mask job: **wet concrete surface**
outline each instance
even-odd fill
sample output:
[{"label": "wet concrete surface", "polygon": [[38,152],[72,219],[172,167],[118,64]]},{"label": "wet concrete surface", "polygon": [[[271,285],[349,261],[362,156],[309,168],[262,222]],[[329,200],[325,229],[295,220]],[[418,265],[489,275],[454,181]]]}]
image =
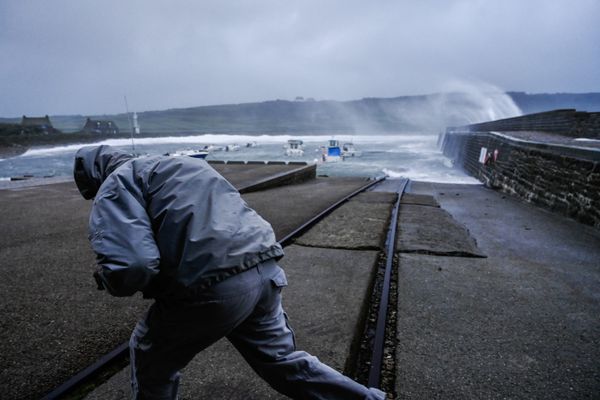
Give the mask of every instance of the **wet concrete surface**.
[{"label": "wet concrete surface", "polygon": [[[275,164],[255,163],[218,163],[209,161],[210,166],[227,178],[230,183],[238,189],[256,184],[267,179],[280,175],[296,171],[310,166],[305,163],[279,163]],[[44,178],[36,177],[12,181],[0,181],[0,189],[14,189],[39,186],[51,184],[71,182],[74,179],[70,176],[45,177]]]},{"label": "wet concrete surface", "polygon": [[402,204],[399,212],[398,233],[396,237],[396,250],[405,253],[417,253],[447,255],[484,257],[483,253],[478,249],[475,239],[470,235],[466,227],[457,221],[446,211],[437,207],[429,205]]},{"label": "wet concrete surface", "polygon": [[[429,254],[400,254],[398,291],[397,364],[396,390],[399,398],[518,398],[596,398],[600,389],[600,231],[477,185],[452,185],[412,182],[409,187],[414,196],[400,208],[416,204],[435,210],[436,200],[458,225],[463,226],[488,258],[449,257]],[[16,190],[0,190],[0,206],[3,210],[0,243],[0,340],[0,391],[4,398],[35,398],[127,339],[132,328],[149,303],[137,298],[117,299],[96,291],[91,276],[95,263],[87,239],[86,229],[90,203],[83,201],[71,182]],[[355,354],[356,323],[360,319],[377,252],[334,249],[294,245],[287,248],[283,261],[291,286],[284,291],[284,305],[292,319],[300,348],[310,351],[339,370],[344,370]],[[198,356],[185,371],[181,398],[243,399],[281,398],[258,378],[224,340]],[[312,182],[243,195],[247,202],[272,224],[279,238],[291,229],[321,205],[366,183],[359,179],[319,178]],[[128,397],[128,374],[124,370],[89,398],[115,399]],[[389,194],[380,198],[361,196],[360,201],[377,205]],[[390,181],[377,190],[393,191],[398,182]],[[444,223],[436,228],[444,233]]]},{"label": "wet concrete surface", "polygon": [[298,244],[305,246],[365,250],[381,250],[384,244],[393,205],[397,197],[395,193],[371,192],[359,194],[341,207],[332,212],[329,216],[308,232],[294,241]]},{"label": "wet concrete surface", "polygon": [[[0,206],[3,211],[1,226],[3,233],[0,237],[0,354],[0,391],[5,399],[38,398],[58,383],[94,361],[97,356],[117,346],[119,341],[109,337],[123,338],[132,327],[130,323],[138,313],[139,302],[109,297],[97,292],[91,276],[95,263],[87,238],[87,222],[90,206],[81,196],[72,182],[21,189],[0,191]],[[86,352],[86,348],[98,350]]]},{"label": "wet concrete surface", "polygon": [[404,193],[401,199],[401,205],[407,204],[436,207],[440,207],[439,203],[438,203],[434,196],[428,195],[409,193]]},{"label": "wet concrete surface", "polygon": [[[378,251],[364,251],[338,248],[353,235],[337,234],[334,228],[338,227],[343,232],[356,234],[362,229],[373,237],[379,237],[385,232],[395,194],[368,191],[347,202],[312,228],[300,238],[312,238],[317,241],[305,241],[311,246],[302,246],[303,240],[285,248],[286,256],[279,262],[288,276],[289,287],[283,293],[283,304],[295,332],[298,349],[308,351],[333,368],[347,374],[354,370],[378,255]],[[209,392],[212,399],[272,399],[287,398],[276,392],[257,376],[226,340],[222,340],[197,355],[185,370],[180,394],[182,399],[205,398]],[[88,399],[123,399],[130,397],[128,369],[125,369],[89,395]],[[298,196],[303,193],[315,193],[314,189],[297,191],[309,183],[294,187],[284,187],[273,190],[288,192],[302,204],[307,204],[305,196]],[[357,205],[377,207],[362,214],[355,213]],[[342,180],[334,185],[341,185],[352,193],[351,180]],[[379,222],[366,228],[365,222],[376,217]],[[326,178],[319,185],[328,182],[330,189],[334,183]],[[353,239],[357,248],[363,247],[358,240]],[[334,239],[323,240],[330,234]],[[354,227],[347,232],[344,227]]]},{"label": "wet concrete surface", "polygon": [[600,232],[589,227],[477,185],[449,185],[430,183],[413,183],[410,189],[417,193],[433,195],[455,220],[465,225],[488,258],[445,257],[420,254],[401,254],[398,285],[397,372],[396,388],[399,398],[429,399],[434,398],[452,399],[511,398],[515,399],[570,398],[596,398],[600,390]]},{"label": "wet concrete surface", "polygon": [[268,221],[278,221],[273,226],[278,241],[308,220],[307,216],[315,216],[327,207],[349,194],[369,183],[364,178],[316,178],[316,179],[295,185],[287,185],[270,189],[267,197],[261,192],[245,193],[243,197],[251,207],[258,211],[262,217]]},{"label": "wet concrete surface", "polygon": [[[261,180],[269,176],[277,175],[281,173],[287,172],[303,167],[298,165],[290,165],[286,164],[282,165],[270,165],[266,166],[262,164],[218,164],[210,163],[211,166],[222,175],[226,177],[229,182],[237,188],[250,185],[254,182]],[[269,171],[268,175],[265,175],[265,168]]]},{"label": "wet concrete surface", "polygon": [[[142,316],[150,303],[137,295],[132,298],[115,298],[97,290],[91,275],[95,268],[95,258],[87,239],[87,224],[91,203],[83,200],[72,181],[55,184],[23,187],[0,191],[0,206],[3,211],[0,241],[0,316],[0,392],[4,398],[38,398],[128,339],[135,322]],[[327,185],[316,179],[313,185],[302,186],[308,193],[298,190],[278,192],[276,196],[267,191],[251,194],[251,203],[274,227],[277,232],[285,232],[296,223],[312,216],[313,208],[299,205],[298,200],[313,203],[312,199],[321,199],[321,203],[313,201],[316,208],[325,202],[343,197],[344,193],[336,193],[335,188],[354,190],[366,182],[360,179],[351,180],[343,179],[344,184],[335,185],[336,179],[328,178]],[[269,174],[272,166],[265,166],[262,177]],[[248,180],[261,177],[256,171]]]},{"label": "wet concrete surface", "polygon": [[[265,190],[273,187],[302,182],[316,177],[316,164],[308,165],[304,163],[284,164],[286,163],[270,163],[267,165],[259,163],[247,163],[233,164],[231,161],[225,164],[210,163],[210,165],[222,175],[227,177],[228,181],[242,193],[245,193],[250,191]],[[268,170],[268,174],[264,173]]]}]

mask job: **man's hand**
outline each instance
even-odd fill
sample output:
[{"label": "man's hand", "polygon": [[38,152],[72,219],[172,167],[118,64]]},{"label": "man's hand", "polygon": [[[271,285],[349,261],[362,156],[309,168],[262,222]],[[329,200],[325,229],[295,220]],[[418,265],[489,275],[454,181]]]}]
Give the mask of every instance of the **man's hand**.
[{"label": "man's hand", "polygon": [[95,271],[93,275],[97,285],[97,290],[105,290],[105,288],[102,279],[101,279],[99,271]]}]

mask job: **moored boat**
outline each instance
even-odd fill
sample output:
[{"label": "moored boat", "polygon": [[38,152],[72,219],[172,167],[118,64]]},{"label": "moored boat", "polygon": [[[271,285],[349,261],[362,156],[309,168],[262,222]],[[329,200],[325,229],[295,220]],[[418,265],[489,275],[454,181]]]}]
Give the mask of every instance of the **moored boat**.
[{"label": "moored boat", "polygon": [[202,150],[210,152],[221,151],[225,150],[224,149],[223,146],[218,146],[210,144],[211,145],[207,145],[203,146]]},{"label": "moored boat", "polygon": [[209,152],[205,150],[186,149],[184,150],[179,150],[173,153],[166,154],[175,157],[187,156],[195,158],[203,159],[206,158],[209,153]]},{"label": "moored boat", "polygon": [[303,140],[292,139],[288,141],[286,145],[284,145],[285,151],[285,155],[288,156],[301,156],[304,154],[303,145]]},{"label": "moored boat", "polygon": [[361,151],[356,150],[353,143],[349,142],[350,143],[344,143],[342,147],[342,151],[341,155],[344,159],[348,157],[358,157],[362,154]]},{"label": "moored boat", "polygon": [[323,152],[322,158],[324,162],[335,162],[339,161],[342,157],[341,149],[339,143],[339,141],[335,139],[330,139],[327,148]]}]

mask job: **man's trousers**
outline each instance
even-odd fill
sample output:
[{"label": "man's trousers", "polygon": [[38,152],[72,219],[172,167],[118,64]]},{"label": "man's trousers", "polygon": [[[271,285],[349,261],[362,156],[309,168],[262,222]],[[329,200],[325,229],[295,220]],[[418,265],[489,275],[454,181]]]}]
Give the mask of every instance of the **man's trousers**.
[{"label": "man's trousers", "polygon": [[136,325],[130,341],[133,395],[137,399],[176,399],[181,371],[195,355],[223,337],[227,337],[258,375],[281,393],[295,399],[374,399],[385,399],[384,393],[377,389],[364,387],[322,363],[315,357],[305,352],[296,350],[294,334],[289,325],[281,304],[281,289],[287,285],[285,273],[274,261],[270,260],[216,284],[198,296],[193,301],[159,300],[152,305],[144,319]]}]

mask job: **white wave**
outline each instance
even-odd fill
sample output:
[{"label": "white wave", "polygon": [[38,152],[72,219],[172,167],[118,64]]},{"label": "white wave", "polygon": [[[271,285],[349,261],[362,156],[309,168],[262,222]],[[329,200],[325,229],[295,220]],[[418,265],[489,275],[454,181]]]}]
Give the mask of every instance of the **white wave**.
[{"label": "white wave", "polygon": [[396,171],[386,168],[385,167],[382,171],[383,173],[391,178],[405,178],[406,176],[406,171]]},{"label": "white wave", "polygon": [[83,144],[73,144],[64,146],[46,147],[35,148],[29,149],[24,153],[18,156],[19,157],[43,156],[61,153],[70,152],[76,152],[80,148],[90,144]]},{"label": "white wave", "polygon": [[[325,144],[333,138],[343,143],[347,142],[362,143],[398,143],[414,141],[428,141],[432,140],[432,135],[403,134],[393,135],[260,135],[256,136],[248,135],[206,134],[201,135],[134,138],[134,145],[177,144],[201,145],[210,144],[244,144],[250,142],[256,142],[260,144],[270,144],[285,143],[289,140],[294,139],[302,140],[306,143],[314,143]],[[18,157],[24,157],[41,156],[62,153],[73,153],[82,147],[93,145],[108,145],[118,147],[127,147],[132,145],[131,139],[109,139],[93,143],[78,143],[61,146],[32,148]]]},{"label": "white wave", "polygon": [[385,168],[381,171],[391,178],[407,178],[418,181],[429,182],[438,182],[460,184],[474,184],[481,185],[481,182],[474,178],[463,174],[458,171],[450,171],[446,172],[436,171],[418,171],[410,169],[402,171],[398,171],[391,169]]},{"label": "white wave", "polygon": [[586,138],[576,138],[573,140],[577,141],[584,142],[600,142],[600,139]]}]

